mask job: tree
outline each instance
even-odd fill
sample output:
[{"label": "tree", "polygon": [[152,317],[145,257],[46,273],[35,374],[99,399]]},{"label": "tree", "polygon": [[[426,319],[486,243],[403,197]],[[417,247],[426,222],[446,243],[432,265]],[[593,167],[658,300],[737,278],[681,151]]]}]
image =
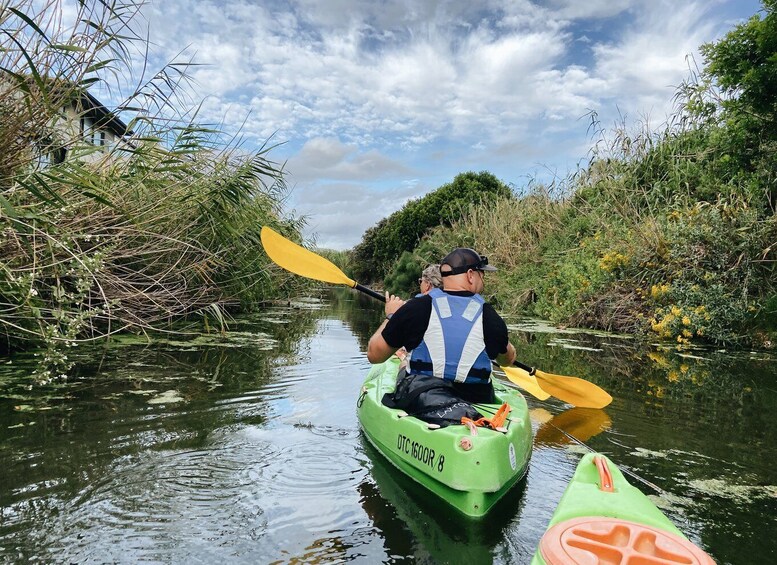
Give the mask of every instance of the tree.
[{"label": "tree", "polygon": [[483,171],[479,173],[469,172],[458,174],[451,183],[442,186],[422,198],[408,202],[404,207],[365,232],[362,240],[354,249],[354,266],[356,276],[367,282],[384,279],[402,254],[413,250],[429,230],[440,225],[449,226],[456,220],[474,203],[485,203],[499,199],[513,197],[510,188],[491,173]]},{"label": "tree", "polygon": [[701,51],[705,59],[705,74],[716,83],[724,95],[721,117],[723,121],[722,141],[727,155],[733,158],[742,172],[752,174],[759,191],[763,189],[769,209],[773,211],[777,200],[777,178],[774,172],[777,168],[777,0],[762,0],[765,16],[755,15],[746,22],[736,27],[718,42],[702,45]]}]

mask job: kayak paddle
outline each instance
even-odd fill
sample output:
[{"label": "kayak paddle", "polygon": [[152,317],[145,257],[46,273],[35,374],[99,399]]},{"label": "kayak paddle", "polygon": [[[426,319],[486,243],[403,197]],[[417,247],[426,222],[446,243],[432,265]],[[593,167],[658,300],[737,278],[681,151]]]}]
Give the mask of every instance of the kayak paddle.
[{"label": "kayak paddle", "polygon": [[385,303],[385,296],[367,287],[362,286],[348,277],[333,263],[321,256],[289,240],[265,225],[261,230],[260,237],[265,250],[270,259],[280,266],[288,271],[304,277],[323,282],[343,285],[353,288]]},{"label": "kayak paddle", "polygon": [[551,395],[565,402],[581,408],[603,408],[612,402],[612,397],[604,390],[595,384],[577,377],[557,375],[544,372],[515,361],[513,367],[502,367],[510,379],[517,378],[536,377],[539,386]]},{"label": "kayak paddle", "polygon": [[[348,286],[385,303],[385,296],[352,280],[336,265],[323,257],[291,241],[265,225],[261,230],[261,240],[267,254],[273,262],[288,271],[304,277],[323,282]],[[576,406],[590,408],[602,408],[611,402],[611,396],[596,385],[580,378],[555,375],[543,372],[517,362],[515,367],[501,367],[510,380],[542,401],[551,395]]]},{"label": "kayak paddle", "polygon": [[545,400],[551,396],[549,393],[542,389],[541,385],[537,381],[535,377],[525,372],[509,367],[502,367],[494,363],[494,366],[499,367],[505,374],[509,380],[539,400]]}]

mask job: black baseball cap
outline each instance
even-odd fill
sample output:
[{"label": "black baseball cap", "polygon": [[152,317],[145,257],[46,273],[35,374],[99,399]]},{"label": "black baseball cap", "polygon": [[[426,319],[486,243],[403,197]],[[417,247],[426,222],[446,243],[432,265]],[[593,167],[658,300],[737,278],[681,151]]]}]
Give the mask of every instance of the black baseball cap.
[{"label": "black baseball cap", "polygon": [[441,262],[441,267],[447,265],[452,270],[444,270],[441,268],[441,275],[444,277],[464,273],[471,269],[482,271],[496,271],[496,268],[488,264],[488,258],[479,254],[471,248],[457,248],[443,258]]}]

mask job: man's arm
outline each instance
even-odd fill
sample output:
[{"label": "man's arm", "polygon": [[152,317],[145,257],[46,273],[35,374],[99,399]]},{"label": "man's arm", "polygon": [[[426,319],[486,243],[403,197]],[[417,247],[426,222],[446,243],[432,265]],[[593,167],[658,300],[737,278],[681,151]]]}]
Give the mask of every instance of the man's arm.
[{"label": "man's arm", "polygon": [[509,366],[515,361],[516,355],[516,350],[509,340],[509,335],[506,323],[496,312],[490,304],[486,303],[483,310],[484,322],[484,334],[488,354],[493,359],[501,366]]},{"label": "man's arm", "polygon": [[370,363],[374,364],[381,363],[387,360],[398,348],[391,347],[385,340],[382,335],[382,332],[389,320],[384,320],[370,339],[367,348],[367,357]]},{"label": "man's arm", "polygon": [[399,298],[386,292],[386,299],[385,312],[387,317],[379,326],[369,341],[367,349],[367,356],[370,363],[374,364],[381,363],[387,360],[391,355],[395,353],[398,347],[393,347],[387,343],[383,337],[382,333],[389,320],[387,319],[394,314],[405,302]]}]

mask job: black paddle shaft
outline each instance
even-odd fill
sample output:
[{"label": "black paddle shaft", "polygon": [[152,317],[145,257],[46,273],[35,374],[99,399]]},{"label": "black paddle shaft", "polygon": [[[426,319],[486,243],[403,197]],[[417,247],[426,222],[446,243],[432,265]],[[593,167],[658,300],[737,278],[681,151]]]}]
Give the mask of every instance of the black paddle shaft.
[{"label": "black paddle shaft", "polygon": [[364,286],[358,283],[353,287],[353,288],[376,299],[381,301],[385,303],[386,301],[385,295],[382,294],[374,290]]},{"label": "black paddle shaft", "polygon": [[513,365],[526,371],[531,375],[535,375],[536,371],[535,368],[529,366],[521,363],[517,361],[513,361]]}]

